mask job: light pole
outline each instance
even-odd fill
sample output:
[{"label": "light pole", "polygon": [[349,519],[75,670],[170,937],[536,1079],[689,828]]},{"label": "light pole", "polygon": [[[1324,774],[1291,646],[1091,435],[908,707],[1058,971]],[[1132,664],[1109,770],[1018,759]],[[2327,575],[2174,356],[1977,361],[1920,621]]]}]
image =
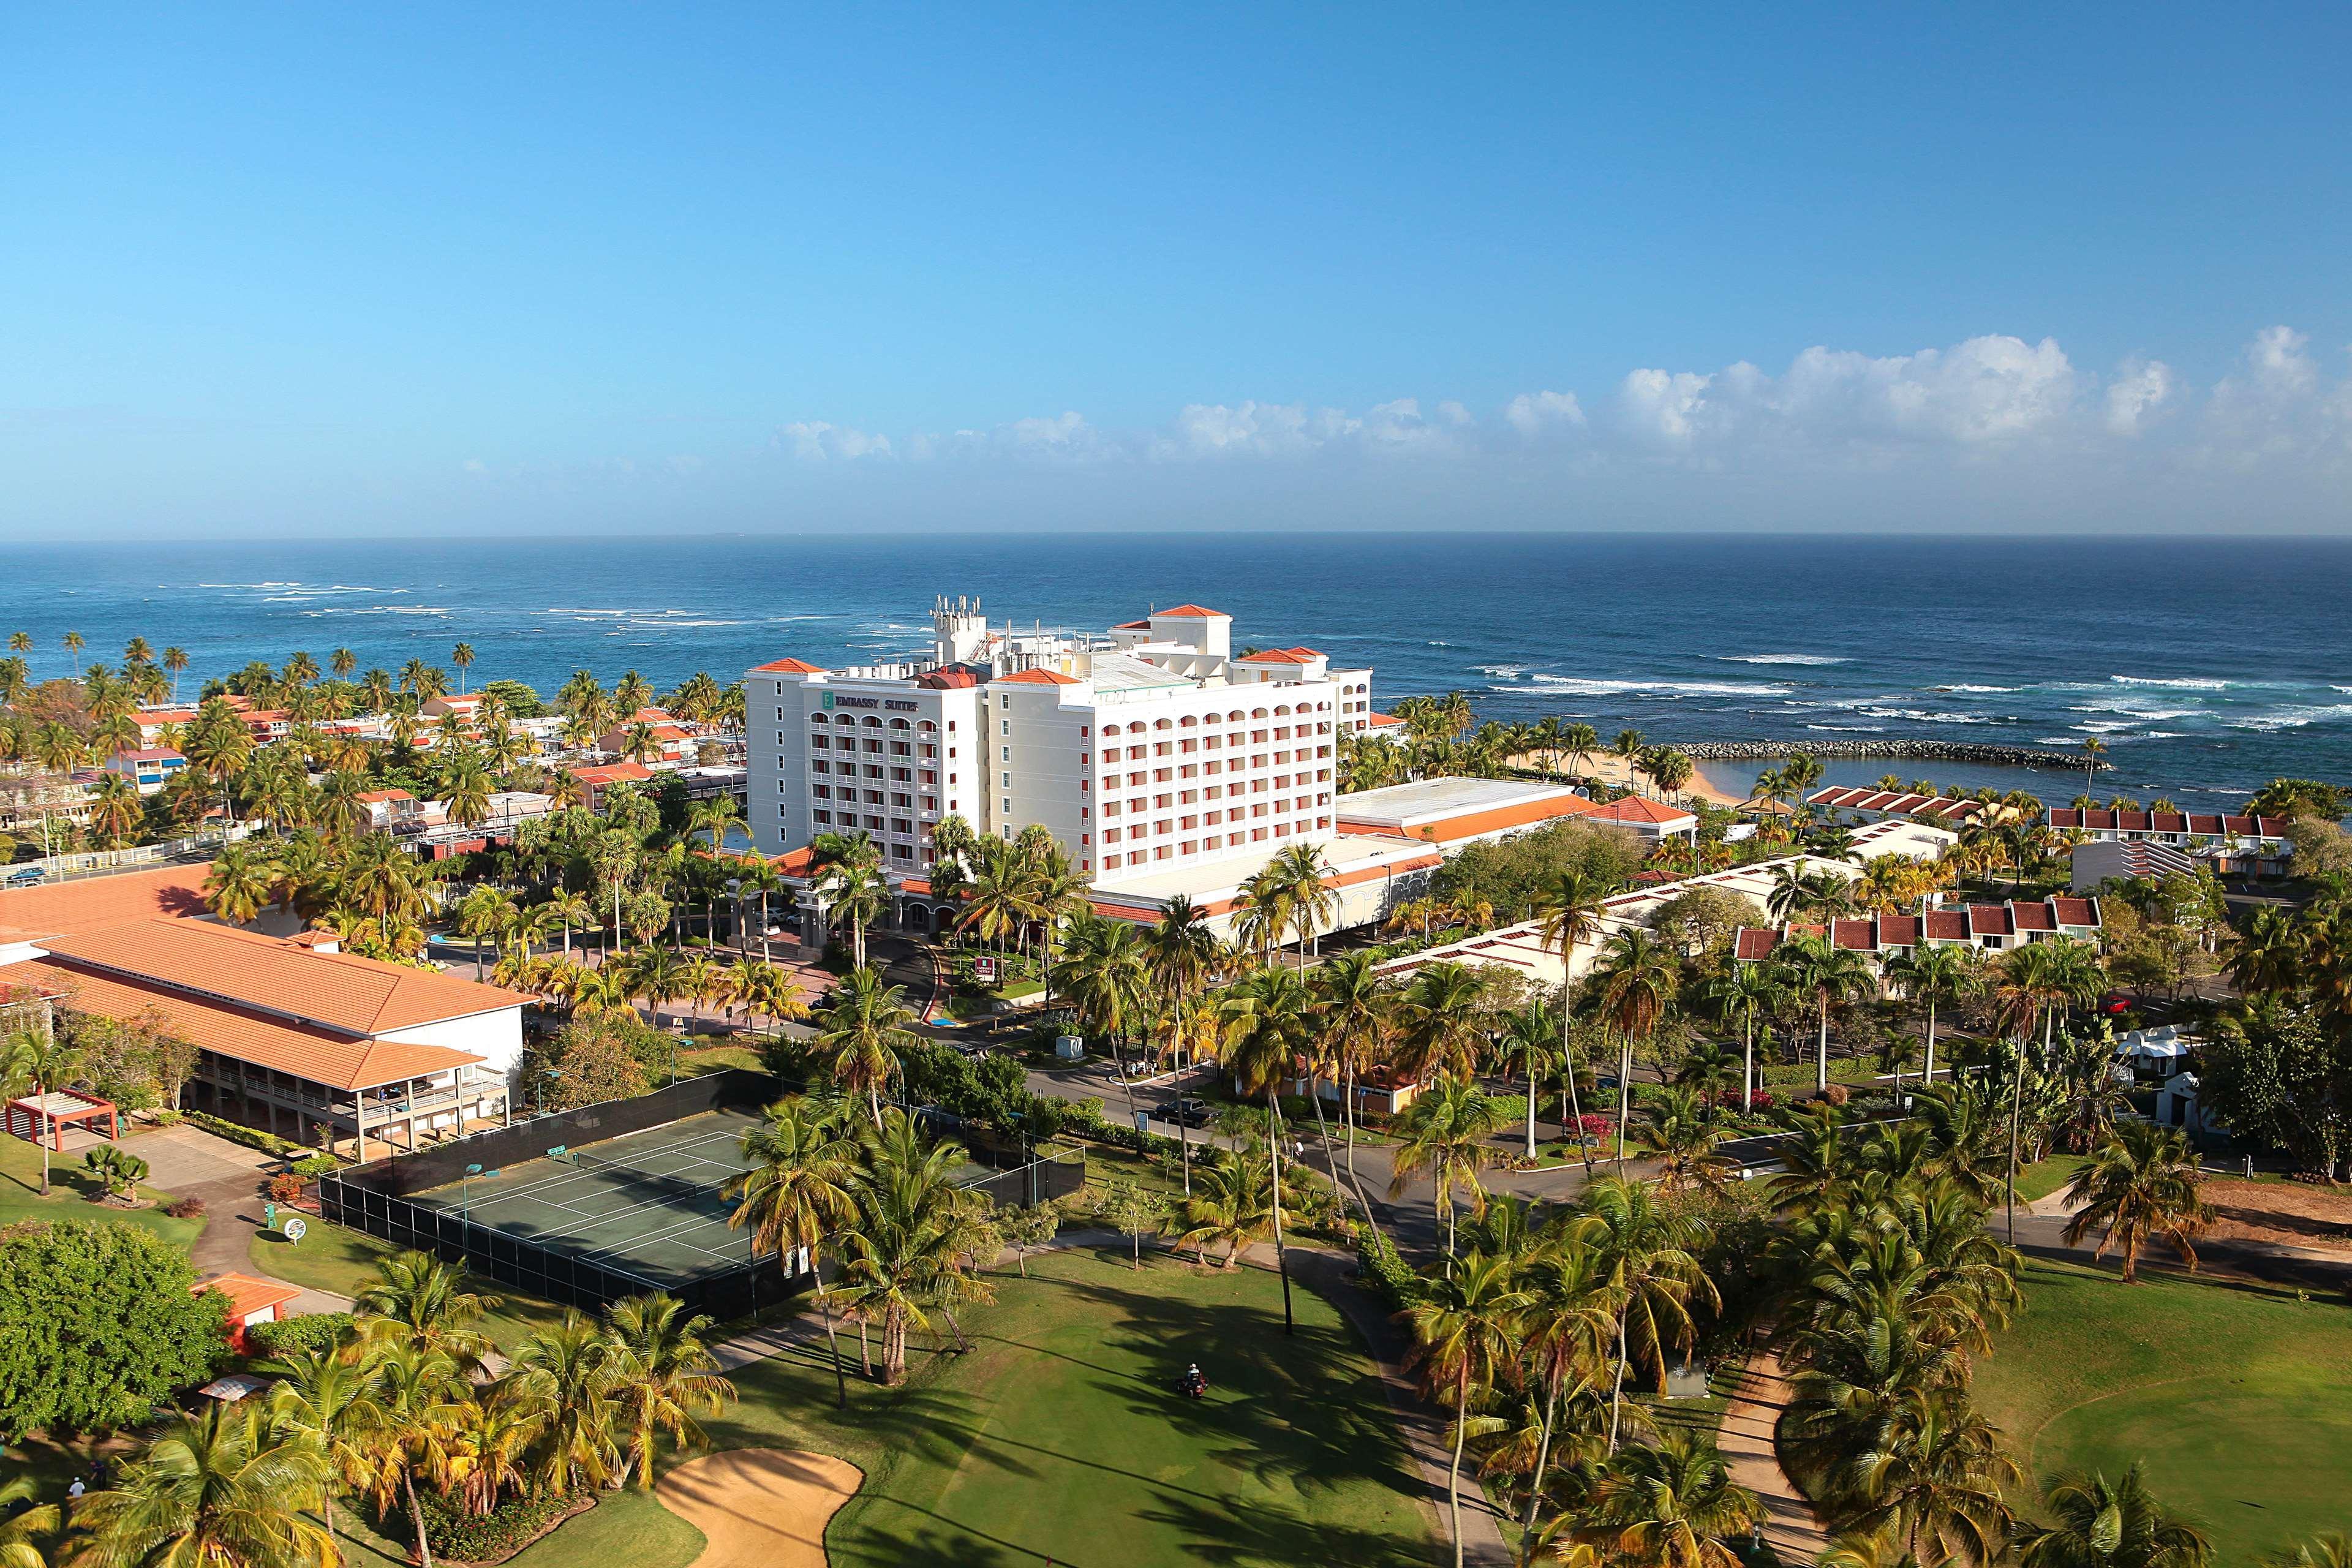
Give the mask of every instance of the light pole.
[{"label": "light pole", "polygon": [[476,1163],[467,1164],[461,1176],[461,1219],[469,1219],[470,1205],[470,1180],[472,1176],[482,1173],[482,1166]]}]

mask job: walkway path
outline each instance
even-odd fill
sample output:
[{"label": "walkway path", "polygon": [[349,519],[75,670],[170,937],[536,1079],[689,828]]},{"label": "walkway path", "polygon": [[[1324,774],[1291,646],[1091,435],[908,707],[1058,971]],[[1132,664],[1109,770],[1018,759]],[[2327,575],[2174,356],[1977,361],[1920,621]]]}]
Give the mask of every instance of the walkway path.
[{"label": "walkway path", "polygon": [[1789,1399],[1789,1387],[1777,1357],[1767,1354],[1752,1360],[1739,1374],[1737,1388],[1723,1417],[1718,1445],[1733,1480],[1751,1491],[1767,1510],[1763,1535],[1782,1564],[1812,1563],[1827,1548],[1828,1539],[1811,1509],[1780,1466],[1774,1437],[1777,1422]]},{"label": "walkway path", "polygon": [[[251,1239],[263,1229],[265,1173],[278,1163],[273,1156],[215,1135],[192,1124],[183,1123],[137,1134],[130,1147],[150,1163],[152,1184],[178,1198],[196,1197],[205,1205],[206,1224],[191,1247],[191,1258],[199,1279],[227,1273],[268,1272],[257,1267]],[[306,1289],[287,1309],[288,1315],[351,1310],[352,1300],[335,1293]]]}]

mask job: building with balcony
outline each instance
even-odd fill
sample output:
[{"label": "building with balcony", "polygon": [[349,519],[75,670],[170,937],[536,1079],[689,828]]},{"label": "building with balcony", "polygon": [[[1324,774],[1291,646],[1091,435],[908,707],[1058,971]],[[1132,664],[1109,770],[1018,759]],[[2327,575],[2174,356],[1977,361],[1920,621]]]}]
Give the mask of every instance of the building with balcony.
[{"label": "building with balcony", "polygon": [[[400,1151],[509,1119],[521,1050],[521,1009],[531,998],[445,973],[376,962],[337,952],[331,937],[278,938],[200,919],[152,917],[66,932],[0,931],[0,994],[41,1000],[58,1011],[147,1021],[196,1053],[185,1103],[307,1144],[359,1153]],[[78,924],[69,905],[30,911],[54,924]]]}]

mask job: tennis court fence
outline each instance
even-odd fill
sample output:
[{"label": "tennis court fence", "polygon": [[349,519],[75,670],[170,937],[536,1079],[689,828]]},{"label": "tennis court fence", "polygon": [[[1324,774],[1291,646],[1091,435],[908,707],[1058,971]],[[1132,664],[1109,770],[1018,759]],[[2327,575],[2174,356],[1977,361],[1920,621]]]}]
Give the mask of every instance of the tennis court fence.
[{"label": "tennis court fence", "polygon": [[[732,1068],[635,1097],[541,1116],[323,1177],[317,1186],[322,1217],[405,1248],[415,1248],[465,1266],[494,1281],[553,1301],[592,1310],[628,1297],[662,1289],[719,1322],[742,1318],[797,1289],[806,1272],[787,1277],[777,1257],[718,1267],[683,1279],[656,1280],[559,1246],[543,1244],[474,1220],[460,1211],[414,1200],[413,1194],[449,1185],[476,1167],[487,1171],[545,1157],[557,1147],[572,1151],[715,1110],[760,1109],[790,1091],[790,1086],[766,1073]],[[1026,1206],[1076,1194],[1086,1185],[1084,1155],[1066,1152],[998,1170],[976,1163],[965,1185],[988,1194],[998,1205]],[[948,1131],[957,1119],[929,1110],[924,1121]]]}]

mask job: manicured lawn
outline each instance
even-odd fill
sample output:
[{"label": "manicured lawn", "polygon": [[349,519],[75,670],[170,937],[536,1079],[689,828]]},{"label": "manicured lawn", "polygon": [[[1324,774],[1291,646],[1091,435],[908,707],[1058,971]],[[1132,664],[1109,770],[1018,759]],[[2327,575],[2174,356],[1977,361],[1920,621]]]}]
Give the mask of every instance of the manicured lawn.
[{"label": "manicured lawn", "polygon": [[[378,1279],[377,1263],[394,1248],[373,1237],[312,1217],[299,1244],[289,1244],[268,1233],[257,1232],[248,1247],[256,1270],[299,1285],[352,1297]],[[502,1297],[502,1305],[485,1318],[483,1328],[500,1347],[509,1349],[530,1332],[560,1323],[563,1309],[554,1303],[518,1292],[477,1278],[476,1289]]]},{"label": "manicured lawn", "polygon": [[[799,1447],[844,1457],[865,1471],[866,1483],[834,1521],[826,1541],[833,1566],[1118,1564],[1122,1568],[1189,1568],[1332,1563],[1370,1568],[1432,1562],[1435,1543],[1391,1412],[1359,1341],[1334,1307],[1309,1290],[1297,1289],[1297,1336],[1282,1336],[1280,1283],[1265,1270],[1199,1273],[1161,1255],[1133,1272],[1123,1258],[1071,1251],[1033,1258],[1028,1280],[997,1276],[998,1301],[964,1313],[971,1353],[940,1355],[918,1333],[908,1384],[891,1392],[851,1379],[849,1408],[838,1413],[824,1344],[738,1372],[740,1403],[711,1428],[716,1447]],[[699,1534],[635,1498],[614,1499],[514,1561],[517,1568],[686,1568],[701,1548]],[[1170,1384],[1195,1359],[1214,1385],[1206,1401],[1185,1401]]]},{"label": "manicured lawn", "polygon": [[205,1219],[173,1219],[162,1212],[170,1195],[142,1185],[140,1196],[158,1200],[153,1207],[133,1210],[103,1205],[89,1200],[100,1189],[98,1181],[82,1166],[79,1153],[50,1155],[51,1194],[45,1200],[39,1194],[41,1154],[37,1145],[15,1137],[0,1136],[0,1226],[32,1218],[53,1220],[103,1220],[133,1225],[149,1230],[175,1247],[187,1249],[204,1228]]},{"label": "manicured lawn", "polygon": [[2080,1154],[2055,1154],[2044,1160],[2022,1167],[2018,1174],[2017,1199],[2021,1204],[2036,1201],[2059,1191],[2070,1184],[2087,1157]]},{"label": "manicured lawn", "polygon": [[2339,1489],[2320,1479],[2352,1473],[2352,1310],[2332,1299],[2299,1303],[2290,1295],[2259,1294],[2212,1283],[2152,1279],[2127,1288],[2113,1274],[2036,1260],[2024,1272],[2025,1310],[1976,1373],[1976,1395],[1989,1417],[2008,1433],[2013,1455],[2032,1479],[2084,1468],[2116,1474],[2135,1458],[2144,1460],[2153,1488],[2169,1504],[2196,1513],[2211,1531],[2221,1563],[2247,1563],[2292,1540],[2344,1524]]}]

